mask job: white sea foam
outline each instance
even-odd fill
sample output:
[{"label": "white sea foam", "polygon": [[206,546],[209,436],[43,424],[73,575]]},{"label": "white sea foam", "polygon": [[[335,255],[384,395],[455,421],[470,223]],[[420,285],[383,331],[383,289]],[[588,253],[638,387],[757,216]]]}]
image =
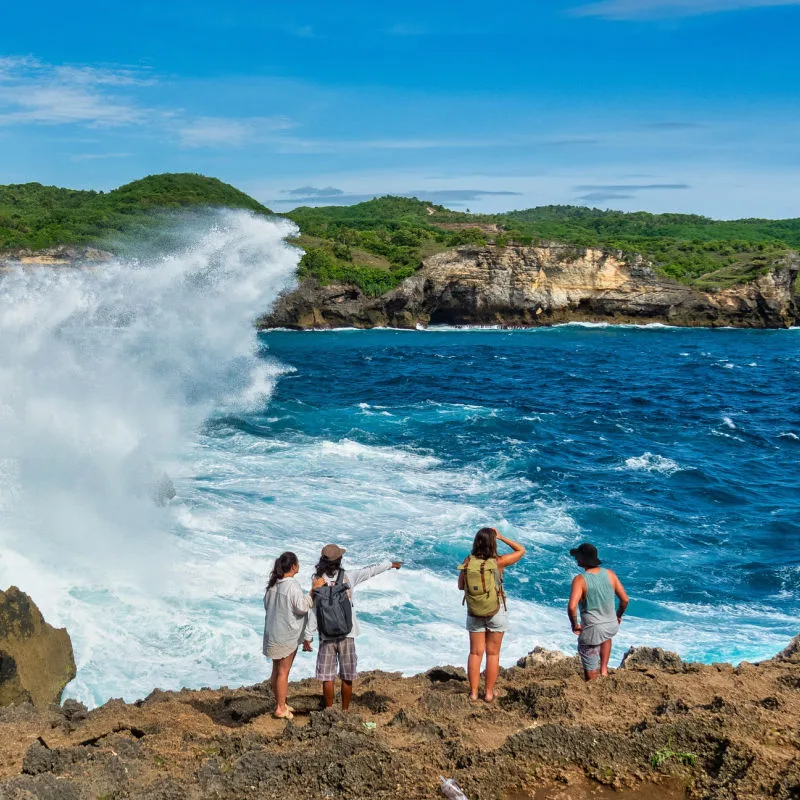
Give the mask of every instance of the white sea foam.
[{"label": "white sea foam", "polygon": [[0,530],[0,585],[17,584],[33,596],[51,623],[68,626],[75,644],[80,676],[71,691],[92,702],[116,691],[130,695],[130,685],[123,676],[130,663],[151,683],[178,661],[187,675],[185,656],[163,644],[181,636],[184,590],[194,574],[186,568],[186,542],[173,534],[176,522],[172,512],[153,503],[154,483],[165,469],[180,483],[186,446],[212,408],[234,410],[263,404],[282,368],[256,357],[252,320],[265,309],[293,275],[298,253],[283,241],[291,226],[240,212],[221,213],[187,233],[192,246],[160,258],[117,260],[94,270],[62,269],[15,270],[0,279],[0,408],[0,462],[5,466],[0,483],[0,505],[5,511]]},{"label": "white sea foam", "polygon": [[646,451],[643,455],[626,459],[623,467],[617,468],[638,471],[643,471],[671,475],[679,471],[683,468],[673,460],[657,454],[653,454]]},{"label": "white sea foam", "polygon": [[723,416],[722,420],[724,425],[730,429],[736,429],[736,426],[732,419],[728,416]]}]

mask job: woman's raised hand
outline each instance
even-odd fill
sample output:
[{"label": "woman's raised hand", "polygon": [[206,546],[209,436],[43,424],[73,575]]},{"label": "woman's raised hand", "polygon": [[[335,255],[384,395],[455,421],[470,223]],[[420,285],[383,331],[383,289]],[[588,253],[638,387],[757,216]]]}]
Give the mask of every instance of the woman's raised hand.
[{"label": "woman's raised hand", "polygon": [[317,589],[325,585],[325,581],[323,577],[318,577],[313,580],[312,585],[312,590]]}]

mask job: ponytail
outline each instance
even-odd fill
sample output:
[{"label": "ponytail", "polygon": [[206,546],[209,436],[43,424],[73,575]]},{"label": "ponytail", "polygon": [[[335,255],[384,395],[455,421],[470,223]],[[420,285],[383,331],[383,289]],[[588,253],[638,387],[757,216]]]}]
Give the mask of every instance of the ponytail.
[{"label": "ponytail", "polygon": [[281,554],[275,561],[274,566],[269,579],[268,585],[268,589],[272,587],[299,563],[297,556],[292,552],[288,551]]}]

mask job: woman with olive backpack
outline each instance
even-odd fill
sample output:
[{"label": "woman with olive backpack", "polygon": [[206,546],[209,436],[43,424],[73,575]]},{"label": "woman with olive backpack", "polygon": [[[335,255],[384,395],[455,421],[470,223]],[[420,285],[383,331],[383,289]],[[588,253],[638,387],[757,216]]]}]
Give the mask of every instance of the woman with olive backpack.
[{"label": "woman with olive backpack", "polygon": [[[508,616],[502,584],[503,569],[520,560],[525,553],[525,548],[518,543],[503,536],[495,528],[482,528],[476,534],[471,553],[459,567],[458,588],[464,592],[464,601],[467,607],[466,627],[470,637],[470,651],[467,670],[470,688],[470,701],[477,701],[482,660],[485,652],[486,658],[484,701],[491,703],[494,699],[494,686],[499,670],[499,658],[503,635],[508,628]],[[512,553],[497,557],[497,539],[512,548]]]}]

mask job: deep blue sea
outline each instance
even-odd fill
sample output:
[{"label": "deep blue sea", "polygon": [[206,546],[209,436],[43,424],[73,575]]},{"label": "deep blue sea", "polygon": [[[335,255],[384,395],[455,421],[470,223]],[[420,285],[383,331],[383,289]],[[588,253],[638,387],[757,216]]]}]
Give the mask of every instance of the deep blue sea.
[{"label": "deep blue sea", "polygon": [[[466,637],[450,629],[461,619],[454,570],[479,526],[491,525],[527,546],[527,556],[505,576],[513,622],[505,644],[516,655],[538,645],[573,648],[564,609],[575,566],[567,551],[582,541],[595,542],[605,563],[617,572],[633,600],[615,647],[617,659],[632,644],[660,645],[702,661],[758,659],[771,656],[800,630],[800,401],[800,332],[567,326],[534,330],[271,332],[260,337],[267,354],[294,370],[282,376],[264,413],[211,427],[210,437],[243,436],[285,448],[274,467],[288,468],[287,489],[298,495],[252,498],[275,508],[281,520],[299,502],[302,523],[284,531],[287,548],[308,536],[347,544],[355,564],[386,555],[403,559],[409,569],[392,578],[392,590],[403,595],[404,603],[369,603],[363,614],[377,652],[369,662],[391,668],[421,669],[444,657],[437,643],[445,639],[455,661],[465,654]],[[303,452],[301,464],[286,453]]]}]

